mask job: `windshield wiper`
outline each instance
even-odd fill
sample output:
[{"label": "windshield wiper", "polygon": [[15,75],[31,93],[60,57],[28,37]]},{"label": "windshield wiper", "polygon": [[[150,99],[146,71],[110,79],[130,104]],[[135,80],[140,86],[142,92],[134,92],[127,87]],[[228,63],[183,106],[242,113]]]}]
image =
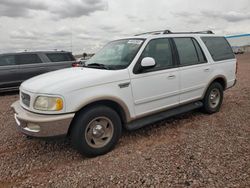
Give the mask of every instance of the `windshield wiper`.
[{"label": "windshield wiper", "polygon": [[103,64],[97,63],[91,63],[84,66],[87,67],[91,67],[103,69],[107,69],[108,71],[109,67]]}]

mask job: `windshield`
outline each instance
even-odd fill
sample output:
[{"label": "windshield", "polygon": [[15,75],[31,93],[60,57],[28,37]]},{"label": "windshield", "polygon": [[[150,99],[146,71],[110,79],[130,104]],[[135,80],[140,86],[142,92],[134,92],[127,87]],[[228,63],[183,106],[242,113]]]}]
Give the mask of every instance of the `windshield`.
[{"label": "windshield", "polygon": [[90,66],[91,68],[91,64],[95,66],[99,64],[109,69],[122,69],[128,67],[129,65],[132,61],[142,45],[144,40],[142,39],[124,39],[122,40],[114,41],[109,43],[90,59],[85,63],[86,66]]}]

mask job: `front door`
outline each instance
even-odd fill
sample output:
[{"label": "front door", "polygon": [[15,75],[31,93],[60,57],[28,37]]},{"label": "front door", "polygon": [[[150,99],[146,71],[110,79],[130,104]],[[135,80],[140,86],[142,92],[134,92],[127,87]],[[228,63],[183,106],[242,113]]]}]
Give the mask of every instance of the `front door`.
[{"label": "front door", "polygon": [[[152,113],[158,110],[162,110],[175,105],[179,105],[179,94],[178,96],[179,88],[179,74],[178,69],[175,65],[170,42],[169,38],[161,38],[159,39],[154,39],[149,42],[145,48],[135,67],[134,72],[131,76],[132,91],[134,99],[134,104],[136,116],[138,117]],[[156,63],[156,67],[145,69],[140,68],[140,61],[145,57],[153,57]]]}]

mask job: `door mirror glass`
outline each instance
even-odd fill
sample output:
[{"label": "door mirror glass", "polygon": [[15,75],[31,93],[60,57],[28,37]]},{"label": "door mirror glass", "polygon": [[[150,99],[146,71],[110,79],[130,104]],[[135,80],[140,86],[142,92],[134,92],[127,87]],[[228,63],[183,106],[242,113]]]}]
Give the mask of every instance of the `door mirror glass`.
[{"label": "door mirror glass", "polygon": [[147,57],[143,58],[141,62],[141,66],[144,68],[151,68],[155,66],[156,64],[155,60],[153,59],[155,58],[150,57]]}]

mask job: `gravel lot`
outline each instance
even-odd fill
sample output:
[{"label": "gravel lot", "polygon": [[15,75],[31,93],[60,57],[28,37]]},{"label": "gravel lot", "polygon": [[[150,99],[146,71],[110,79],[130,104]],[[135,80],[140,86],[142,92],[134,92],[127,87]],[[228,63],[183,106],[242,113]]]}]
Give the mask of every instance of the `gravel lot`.
[{"label": "gravel lot", "polygon": [[166,187],[250,187],[250,64],[250,54],[238,55],[239,64],[238,81],[236,86],[225,93],[224,103],[220,112],[212,115],[205,115],[198,111],[188,113],[133,132],[125,132],[116,148],[111,152],[103,156],[90,159],[83,157],[71,148],[69,143],[66,139],[54,140],[28,139],[16,131],[13,114],[10,108],[11,103],[18,99],[18,95],[14,92],[0,95],[0,187],[83,187],[88,186],[99,187],[118,186],[123,187],[148,186]]}]

